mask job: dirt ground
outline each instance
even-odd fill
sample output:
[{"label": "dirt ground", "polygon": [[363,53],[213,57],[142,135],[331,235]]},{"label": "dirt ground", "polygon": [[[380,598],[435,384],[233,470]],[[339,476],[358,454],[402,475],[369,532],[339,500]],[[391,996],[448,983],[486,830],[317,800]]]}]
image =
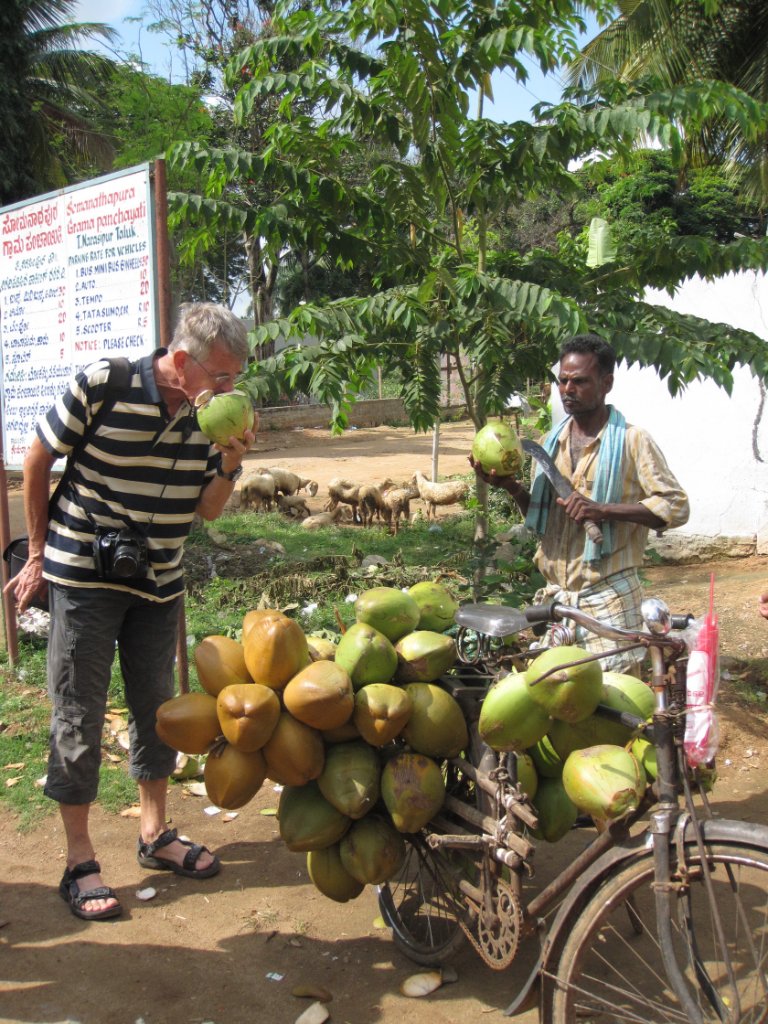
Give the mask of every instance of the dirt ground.
[{"label": "dirt ground", "polygon": [[[409,999],[398,993],[401,981],[420,970],[400,955],[379,920],[375,893],[370,887],[354,902],[340,906],[322,897],[308,881],[303,854],[289,853],[280,840],[273,812],[279,795],[268,783],[252,802],[235,815],[209,812],[209,802],[177,784],[171,786],[168,811],[175,827],[219,852],[225,865],[219,875],[202,883],[141,870],[135,859],[136,819],[93,811],[93,832],[106,879],[117,891],[125,910],[117,921],[86,924],[73,917],[55,891],[64,866],[63,834],[56,814],[31,832],[20,833],[7,809],[0,810],[0,1022],[107,1024],[293,1024],[311,1001],[291,994],[296,985],[324,988],[334,996],[328,1007],[334,1024],[458,1024],[480,1019],[498,1020],[526,976],[526,955],[505,972],[490,972],[468,948],[454,962],[459,979],[423,999]],[[646,569],[648,592],[663,596],[675,611],[705,612],[710,570],[715,572],[716,605],[720,615],[725,672],[721,703],[722,741],[714,800],[718,815],[767,822],[768,725],[766,718],[736,697],[737,681],[765,696],[768,679],[743,659],[768,657],[768,624],[755,614],[756,598],[768,581],[768,557],[707,564]],[[407,479],[417,469],[430,473],[432,437],[384,427],[348,432],[336,440],[325,431],[307,430],[260,434],[249,464],[288,466],[318,481],[320,489],[309,505],[316,511],[325,501],[327,480],[336,475],[356,480]],[[472,432],[468,424],[449,424],[442,428],[439,475],[464,473]],[[576,831],[560,843],[536,850],[537,881],[568,862],[586,837]],[[21,530],[17,495],[11,495],[12,534]],[[150,884],[158,890],[155,899],[142,903],[135,893]],[[530,1011],[517,1019],[533,1024],[537,1016]]]}]

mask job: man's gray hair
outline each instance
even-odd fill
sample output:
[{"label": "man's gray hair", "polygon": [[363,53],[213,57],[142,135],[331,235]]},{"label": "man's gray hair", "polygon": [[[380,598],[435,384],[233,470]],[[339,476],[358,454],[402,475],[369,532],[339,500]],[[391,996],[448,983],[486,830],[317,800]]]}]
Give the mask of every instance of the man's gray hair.
[{"label": "man's gray hair", "polygon": [[247,336],[247,329],[240,319],[225,306],[212,303],[183,303],[179,308],[179,316],[169,350],[182,349],[189,352],[194,358],[202,360],[208,357],[215,342],[219,342],[223,346],[234,356],[244,363],[250,354]]}]

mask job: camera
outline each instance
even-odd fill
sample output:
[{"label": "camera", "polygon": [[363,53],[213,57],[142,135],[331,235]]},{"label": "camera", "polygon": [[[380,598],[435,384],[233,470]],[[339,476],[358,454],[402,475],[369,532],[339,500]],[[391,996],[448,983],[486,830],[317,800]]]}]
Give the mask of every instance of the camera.
[{"label": "camera", "polygon": [[135,530],[125,527],[118,530],[98,527],[93,543],[93,553],[96,571],[100,580],[119,580],[141,578],[145,576],[148,568],[148,551],[146,538]]}]

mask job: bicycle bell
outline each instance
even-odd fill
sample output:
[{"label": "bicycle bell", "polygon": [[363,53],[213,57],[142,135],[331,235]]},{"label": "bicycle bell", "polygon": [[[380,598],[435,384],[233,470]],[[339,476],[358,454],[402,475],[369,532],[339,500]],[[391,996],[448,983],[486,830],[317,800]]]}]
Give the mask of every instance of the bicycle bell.
[{"label": "bicycle bell", "polygon": [[671,630],[671,613],[665,602],[658,598],[645,598],[641,604],[641,615],[649,631],[655,635],[666,635]]}]

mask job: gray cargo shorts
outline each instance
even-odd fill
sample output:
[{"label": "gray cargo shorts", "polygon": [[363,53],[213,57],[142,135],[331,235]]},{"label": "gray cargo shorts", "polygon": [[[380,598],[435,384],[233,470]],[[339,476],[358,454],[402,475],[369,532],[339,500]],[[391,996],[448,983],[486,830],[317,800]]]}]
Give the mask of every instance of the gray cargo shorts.
[{"label": "gray cargo shorts", "polygon": [[52,706],[49,760],[45,794],[60,803],[89,804],[96,798],[101,757],[101,741],[112,665],[117,647],[124,686],[125,704],[129,711],[130,775],[141,782],[167,777],[175,768],[176,752],[159,740],[154,729],[158,705],[174,696],[174,667],[181,597],[160,604],[126,592],[104,588],[70,587],[49,583],[49,601],[51,616],[48,651],[48,685]]}]

